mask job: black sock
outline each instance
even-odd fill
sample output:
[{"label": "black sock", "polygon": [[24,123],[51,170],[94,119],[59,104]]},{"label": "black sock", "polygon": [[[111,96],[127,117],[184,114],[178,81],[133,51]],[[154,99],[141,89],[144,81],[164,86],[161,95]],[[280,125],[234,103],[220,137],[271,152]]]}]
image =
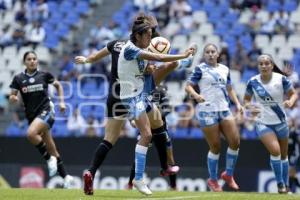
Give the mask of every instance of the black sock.
[{"label": "black sock", "polygon": [[63,162],[60,157],[57,157],[57,170],[59,174],[62,178],[65,178],[67,174],[66,173],[63,163]]},{"label": "black sock", "polygon": [[169,177],[170,184],[170,187],[174,189],[176,188],[176,181],[177,175],[175,174],[171,175]]},{"label": "black sock", "polygon": [[135,162],[133,162],[132,168],[131,168],[129,180],[128,184],[132,185],[132,182],[135,176]]},{"label": "black sock", "polygon": [[37,146],[36,144],[36,147],[42,156],[45,160],[49,160],[50,158],[50,154],[47,152],[46,145],[42,140]]},{"label": "black sock", "polygon": [[89,170],[92,174],[94,178],[94,176],[97,170],[100,166],[105,158],[107,154],[112,147],[112,144],[109,142],[105,140],[103,140],[98,146],[94,154],[94,156],[90,167]]},{"label": "black sock", "polygon": [[156,129],[152,129],[152,133],[153,135],[152,140],[155,145],[156,149],[157,149],[160,161],[161,167],[164,171],[165,170],[168,168],[167,159],[167,140],[166,131],[163,126],[161,127]]}]

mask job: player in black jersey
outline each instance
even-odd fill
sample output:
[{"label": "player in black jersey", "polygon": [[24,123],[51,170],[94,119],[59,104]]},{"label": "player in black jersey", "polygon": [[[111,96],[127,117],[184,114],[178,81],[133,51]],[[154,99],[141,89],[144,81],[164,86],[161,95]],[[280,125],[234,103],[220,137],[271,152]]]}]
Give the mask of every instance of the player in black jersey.
[{"label": "player in black jersey", "polygon": [[[170,113],[172,108],[171,107],[167,93],[167,87],[162,85],[158,85],[153,91],[152,89],[150,96],[148,97],[150,101],[156,105],[159,109],[162,116],[162,118],[164,125],[164,130],[168,130],[167,124],[166,121],[166,116]],[[176,165],[175,164],[175,160],[173,155],[173,151],[171,139],[168,134],[168,131],[166,131],[167,140],[166,147],[165,146],[167,153],[167,163],[172,166]],[[163,170],[161,170],[161,175],[164,176],[169,176],[169,181],[170,187],[173,191],[177,189],[176,184],[176,174],[163,174],[166,172]],[[133,163],[131,170],[131,171],[128,184],[128,189],[132,189],[133,185],[132,182],[134,178],[135,172],[135,163]],[[135,126],[133,121],[133,126]],[[157,146],[156,144],[155,142],[155,146]]]},{"label": "player in black jersey", "polygon": [[[104,139],[95,152],[93,160],[91,166],[88,171],[84,175],[84,192],[87,194],[93,194],[93,190],[92,186],[93,178],[97,170],[105,158],[106,155],[115,143],[119,137],[120,131],[123,126],[125,121],[124,117],[127,113],[127,110],[122,105],[121,101],[119,97],[120,87],[118,81],[118,77],[117,73],[118,69],[118,59],[120,51],[122,47],[127,41],[121,40],[117,40],[109,43],[103,48],[98,52],[87,57],[79,56],[75,57],[76,63],[91,63],[101,59],[106,56],[111,54],[112,58],[112,64],[110,84],[110,90],[107,101],[107,116],[108,118],[105,129],[105,135]],[[162,120],[152,120],[151,126],[155,141],[165,144],[167,139],[164,134],[159,134],[164,131],[163,124]],[[172,63],[167,63],[162,67],[157,70],[161,72],[156,74],[155,82],[160,81],[169,73],[175,69],[179,64],[176,62],[170,62]],[[160,155],[165,162],[162,162],[164,170],[169,173],[173,173],[172,170],[177,172],[179,168],[174,168],[167,165],[166,159],[167,156],[162,153],[158,155]],[[159,112],[155,106],[152,111],[147,114],[154,116],[159,116],[156,114],[152,114]],[[161,152],[165,152],[166,155],[165,145],[158,145],[161,146]]]},{"label": "player in black jersey", "polygon": [[48,95],[48,85],[52,83],[57,90],[60,100],[59,106],[61,111],[64,112],[66,108],[63,97],[63,89],[60,83],[54,79],[53,75],[48,72],[42,72],[37,69],[38,62],[36,53],[32,51],[27,51],[23,57],[23,61],[26,68],[24,72],[18,74],[14,77],[10,86],[12,90],[9,98],[10,102],[15,103],[19,101],[18,92],[21,95],[25,110],[25,114],[29,124],[29,127],[27,133],[27,137],[31,144],[35,146],[43,157],[47,162],[49,172],[49,176],[53,176],[58,172],[61,177],[64,178],[64,187],[69,188],[71,183],[73,180],[72,176],[68,175],[65,170],[62,159],[61,159],[49,130],[50,130],[55,120],[54,118],[53,105]]},{"label": "player in black jersey", "polygon": [[291,192],[295,193],[296,191],[296,187],[300,187],[300,185],[299,181],[297,177],[297,164],[299,164],[300,150],[300,133],[298,129],[297,131],[297,125],[295,124],[295,120],[291,119],[289,122],[290,131],[289,135],[288,146],[288,150],[289,170],[289,188]]}]

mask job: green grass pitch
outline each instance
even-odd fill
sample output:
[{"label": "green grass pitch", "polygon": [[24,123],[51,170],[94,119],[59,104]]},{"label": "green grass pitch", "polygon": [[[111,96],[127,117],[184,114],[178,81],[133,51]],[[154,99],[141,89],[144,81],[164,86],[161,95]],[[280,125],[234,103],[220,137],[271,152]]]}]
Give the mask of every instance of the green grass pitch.
[{"label": "green grass pitch", "polygon": [[136,191],[114,190],[95,190],[93,196],[87,196],[83,194],[82,190],[49,189],[0,189],[0,199],[3,200],[92,200],[96,199],[101,200],[135,200],[139,199],[148,200],[210,200],[274,200],[293,200],[300,199],[300,195],[294,195],[296,194],[289,195],[253,193],[231,192],[214,193],[210,192],[176,192],[172,191],[164,192],[155,192],[150,196],[145,196],[141,194]]}]

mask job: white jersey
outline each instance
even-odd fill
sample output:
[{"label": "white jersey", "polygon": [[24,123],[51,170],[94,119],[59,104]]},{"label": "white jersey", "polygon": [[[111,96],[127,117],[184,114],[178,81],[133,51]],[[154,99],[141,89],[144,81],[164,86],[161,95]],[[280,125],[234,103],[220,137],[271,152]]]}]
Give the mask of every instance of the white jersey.
[{"label": "white jersey", "polygon": [[147,63],[148,62],[137,58],[143,50],[137,47],[130,41],[128,41],[122,48],[122,49],[119,56],[118,63],[118,75],[119,79],[118,80],[120,84],[120,99],[124,99],[134,97],[142,93],[144,86],[144,70],[146,67]]},{"label": "white jersey", "polygon": [[267,83],[263,83],[259,74],[253,77],[248,81],[246,91],[246,95],[253,96],[260,110],[260,113],[257,118],[258,122],[269,125],[274,124],[278,124],[286,121],[286,116],[283,105],[284,98],[284,94],[288,91],[293,87],[290,81],[284,76],[278,73],[273,72],[271,80]]},{"label": "white jersey", "polygon": [[225,111],[229,110],[229,102],[227,89],[226,87],[231,84],[230,76],[228,67],[222,64],[218,64],[215,68],[205,63],[200,63],[202,64],[197,65],[187,81],[194,85],[198,85],[200,89],[200,93],[206,101],[202,103],[198,103],[197,110],[199,111],[212,112]]}]

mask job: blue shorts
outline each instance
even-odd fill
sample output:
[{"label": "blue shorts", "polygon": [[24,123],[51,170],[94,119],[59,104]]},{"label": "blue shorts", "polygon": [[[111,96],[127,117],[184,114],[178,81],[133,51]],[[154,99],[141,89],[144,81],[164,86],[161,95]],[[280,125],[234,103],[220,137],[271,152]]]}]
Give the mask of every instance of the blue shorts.
[{"label": "blue shorts", "polygon": [[268,125],[257,122],[255,125],[256,132],[259,138],[266,134],[271,133],[275,133],[277,137],[277,138],[282,139],[287,138],[289,135],[289,131],[288,124],[285,122],[279,123],[281,124]]},{"label": "blue shorts", "polygon": [[135,119],[139,117],[144,111],[145,113],[149,103],[148,100],[144,96],[142,92],[141,94],[135,97],[123,99],[121,100],[124,107],[127,109],[128,113],[128,117],[131,119],[135,118]]},{"label": "blue shorts", "polygon": [[196,116],[200,124],[200,127],[205,127],[214,125],[219,123],[226,118],[227,118],[232,115],[231,111],[227,110],[227,111],[210,112],[206,112],[202,111],[196,114]]}]

